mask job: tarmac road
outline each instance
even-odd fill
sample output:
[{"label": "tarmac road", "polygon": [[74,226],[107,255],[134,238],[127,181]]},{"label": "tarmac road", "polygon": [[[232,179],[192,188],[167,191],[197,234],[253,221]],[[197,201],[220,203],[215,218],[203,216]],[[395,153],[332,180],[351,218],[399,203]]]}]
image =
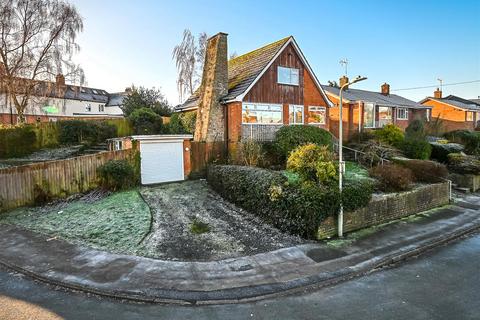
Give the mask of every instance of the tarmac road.
[{"label": "tarmac road", "polygon": [[65,292],[0,268],[0,319],[113,319],[117,320],[126,319],[410,319],[480,319],[480,234],[475,234],[434,250],[416,259],[409,260],[395,267],[378,271],[322,290],[256,302],[248,304],[205,306],[190,306],[139,304],[107,299],[76,292]]}]

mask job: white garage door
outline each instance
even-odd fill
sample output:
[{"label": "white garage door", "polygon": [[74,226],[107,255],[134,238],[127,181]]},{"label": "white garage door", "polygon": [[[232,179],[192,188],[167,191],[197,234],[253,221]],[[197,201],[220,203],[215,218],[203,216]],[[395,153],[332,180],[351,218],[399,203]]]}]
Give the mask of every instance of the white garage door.
[{"label": "white garage door", "polygon": [[167,141],[157,142],[159,141],[143,141],[140,143],[141,165],[141,180],[142,184],[151,184],[175,181],[184,180],[183,149],[183,142]]}]

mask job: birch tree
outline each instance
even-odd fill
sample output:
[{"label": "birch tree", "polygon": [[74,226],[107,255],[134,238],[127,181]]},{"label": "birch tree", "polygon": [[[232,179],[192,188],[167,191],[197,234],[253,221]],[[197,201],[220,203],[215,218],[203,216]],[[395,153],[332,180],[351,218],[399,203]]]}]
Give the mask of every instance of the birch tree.
[{"label": "birch tree", "polygon": [[25,122],[25,110],[31,98],[40,94],[46,94],[49,89],[48,82],[54,80],[57,74],[62,74],[71,81],[82,83],[84,78],[82,69],[72,62],[73,54],[79,51],[79,47],[76,41],[77,36],[83,29],[83,22],[82,18],[73,5],[65,1],[59,0],[1,0],[0,5],[0,68],[2,72],[2,87],[13,103],[17,112],[19,122]]},{"label": "birch tree", "polygon": [[172,59],[175,60],[178,74],[177,75],[177,88],[179,95],[180,102],[183,102],[184,98],[187,97],[193,93],[200,83],[204,64],[207,40],[207,36],[204,32],[199,34],[196,39],[189,29],[184,29],[182,42],[174,47],[172,54]]}]

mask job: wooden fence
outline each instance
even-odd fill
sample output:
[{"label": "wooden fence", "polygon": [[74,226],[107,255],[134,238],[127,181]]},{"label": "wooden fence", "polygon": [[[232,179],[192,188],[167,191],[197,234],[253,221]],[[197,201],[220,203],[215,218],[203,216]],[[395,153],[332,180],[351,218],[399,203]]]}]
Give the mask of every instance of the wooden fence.
[{"label": "wooden fence", "polygon": [[10,168],[0,169],[0,211],[33,204],[36,196],[40,192],[44,192],[53,197],[64,197],[70,194],[87,191],[97,186],[97,168],[103,164],[110,160],[130,159],[134,151],[130,149],[126,150],[102,152],[96,154],[83,156],[62,160],[51,161],[20,166]]},{"label": "wooden fence", "polygon": [[220,162],[224,162],[227,158],[227,151],[225,142],[215,142],[211,143],[199,142],[191,142],[191,171],[194,175],[196,174],[202,175],[206,168],[209,163]]}]

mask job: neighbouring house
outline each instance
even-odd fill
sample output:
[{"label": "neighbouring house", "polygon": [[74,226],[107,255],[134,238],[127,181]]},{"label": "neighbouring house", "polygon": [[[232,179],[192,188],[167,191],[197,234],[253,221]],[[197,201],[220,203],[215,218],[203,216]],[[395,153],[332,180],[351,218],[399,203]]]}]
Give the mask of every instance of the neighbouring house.
[{"label": "neighbouring house", "polygon": [[[42,121],[56,121],[59,119],[70,119],[74,118],[89,119],[103,119],[123,117],[123,113],[120,108],[124,93],[109,94],[106,90],[66,84],[64,75],[58,74],[55,82],[39,81],[35,88],[35,95],[32,95],[25,110],[25,115],[27,123],[32,123]],[[2,81],[2,76],[0,73],[0,124],[13,124],[17,123],[17,112],[13,102],[10,98]],[[25,79],[19,81],[29,81]]]},{"label": "neighbouring house", "polygon": [[197,111],[197,121],[194,141],[214,142],[219,141],[228,141],[229,147],[234,149],[238,142],[247,139],[265,141],[272,140],[277,130],[282,126],[294,124],[306,124],[328,129],[329,108],[331,103],[295,40],[292,36],[285,38],[229,60],[227,50],[227,34],[219,33],[208,40],[203,76],[200,88],[181,105],[177,106],[175,111],[182,112]]},{"label": "neighbouring house", "polygon": [[442,97],[442,91],[437,87],[433,97],[428,97],[420,101],[421,104],[432,108],[432,117],[441,119],[443,126],[446,131],[465,129],[474,130],[480,123],[480,102],[464,99],[454,95],[450,95],[446,97]]},{"label": "neighbouring house", "polygon": [[[384,83],[379,92],[356,89],[346,87],[343,91],[343,107],[342,111],[343,125],[343,135],[345,140],[351,138],[353,134],[368,129],[380,128],[388,124],[393,124],[404,129],[415,119],[419,118],[428,119],[430,107],[422,105],[416,102],[395,94],[390,94],[390,84]],[[339,127],[339,95],[340,87],[349,81],[348,77],[344,76],[340,78],[339,85],[334,83],[331,85],[323,87],[330,100],[334,103],[336,107],[330,109],[330,130],[337,138]]]}]

